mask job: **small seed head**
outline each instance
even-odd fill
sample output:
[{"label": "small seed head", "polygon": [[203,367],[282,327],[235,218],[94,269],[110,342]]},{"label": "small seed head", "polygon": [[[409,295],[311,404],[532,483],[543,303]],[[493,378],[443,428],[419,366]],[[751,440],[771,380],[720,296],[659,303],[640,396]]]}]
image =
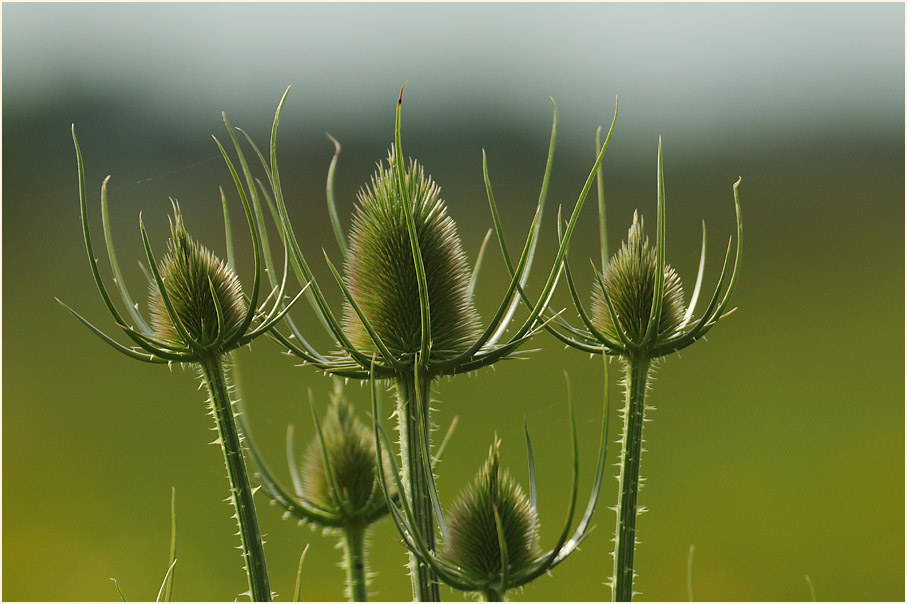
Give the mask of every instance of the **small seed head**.
[{"label": "small seed head", "polygon": [[502,564],[495,510],[499,516],[511,572],[525,568],[538,553],[538,536],[535,523],[535,515],[524,492],[507,471],[501,471],[499,460],[500,441],[496,440],[490,449],[488,460],[476,476],[474,482],[456,500],[448,517],[449,539],[443,546],[444,558],[479,578],[486,578],[490,586],[501,576]]},{"label": "small seed head", "polygon": [[[341,498],[346,501],[348,510],[360,513],[364,516],[374,516],[374,507],[384,507],[384,498],[377,484],[376,459],[376,449],[373,435],[355,416],[352,407],[343,395],[338,383],[321,425],[326,454]],[[316,437],[311,443],[302,458],[301,469],[303,488],[307,498],[318,506],[343,514],[331,497],[331,485],[325,469],[321,443]],[[386,463],[385,472],[390,477],[390,470]]]},{"label": "small seed head", "polygon": [[[603,283],[625,334],[632,343],[640,343],[644,338],[649,324],[655,292],[657,265],[656,249],[652,247],[643,233],[643,219],[634,212],[633,221],[626,240],[619,251],[611,258],[602,276]],[[668,264],[664,266],[664,289],[659,334],[672,332],[678,329],[682,323],[684,311],[684,297],[680,278]],[[592,299],[592,322],[598,330],[617,339],[617,333],[600,287],[595,283]]]},{"label": "small seed head", "polygon": [[[218,312],[212,294],[212,286],[221,307],[224,335],[232,335],[242,326],[248,310],[239,280],[235,272],[209,250],[195,241],[187,232],[178,205],[174,203],[174,216],[171,222],[171,237],[166,255],[158,262],[158,269],[168,296],[178,318],[188,334],[203,347],[211,345],[218,340]],[[188,344],[183,341],[164,304],[157,284],[153,279],[150,285],[149,303],[152,331],[157,338],[177,348],[185,348]]]},{"label": "small seed head", "polygon": [[[346,280],[353,296],[377,333],[394,354],[413,354],[421,349],[421,315],[417,276],[404,211],[404,203],[411,204],[419,246],[425,269],[430,311],[432,348],[435,354],[453,354],[467,349],[479,336],[479,318],[472,301],[467,294],[470,273],[454,221],[448,215],[438,187],[417,162],[412,160],[404,176],[409,199],[402,199],[397,187],[394,150],[392,146],[386,164],[380,164],[369,185],[360,190],[350,235],[349,257],[346,266]],[[378,350],[350,305],[345,309],[344,322],[348,336],[355,347],[366,352],[374,352]]]}]

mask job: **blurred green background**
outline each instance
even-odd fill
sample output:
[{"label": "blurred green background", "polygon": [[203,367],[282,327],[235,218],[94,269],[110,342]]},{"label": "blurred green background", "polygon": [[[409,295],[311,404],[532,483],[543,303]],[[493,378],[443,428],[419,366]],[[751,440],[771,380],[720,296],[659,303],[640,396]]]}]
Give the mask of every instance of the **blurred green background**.
[{"label": "blurred green background", "polygon": [[[87,332],[53,300],[56,295],[108,330],[113,329],[91,280],[79,227],[76,169],[69,127],[75,122],[84,154],[95,236],[100,237],[97,188],[108,173],[114,238],[133,294],[143,290],[137,217],[141,210],[157,250],[164,247],[170,195],[180,199],[190,231],[222,254],[218,185],[231,183],[210,135],[224,136],[221,110],[264,145],[279,95],[293,85],[280,130],[281,170],[296,231],[338,309],[341,300],[320,257],[322,246],[338,258],[325,210],[323,184],[332,151],[325,130],[343,142],[336,190],[344,218],[391,140],[396,92],[406,79],[405,152],[420,159],[438,182],[472,260],[490,223],[480,169],[484,148],[509,239],[516,247],[530,222],[545,162],[553,96],[560,114],[557,154],[538,268],[553,258],[555,206],[571,207],[592,163],[594,130],[610,122],[616,93],[622,108],[605,167],[611,249],[624,237],[635,207],[654,223],[656,142],[663,136],[668,207],[668,257],[690,290],[695,277],[701,218],[707,221],[711,242],[705,282],[714,284],[733,221],[731,185],[739,175],[746,232],[742,275],[733,303],[740,308],[701,343],[664,363],[653,390],[641,502],[651,510],[639,520],[639,600],[685,600],[687,552],[695,544],[695,587],[701,600],[806,600],[808,573],[821,600],[904,600],[904,6],[900,4],[557,4],[340,4],[3,4],[3,598],[7,600],[115,600],[114,576],[130,600],[154,598],[167,564],[170,488],[175,486],[179,537],[175,595],[184,600],[230,600],[245,589],[220,453],[214,446],[193,371],[147,366],[121,357]],[[448,503],[479,468],[496,431],[504,440],[504,461],[526,483],[522,419],[535,431],[543,544],[553,542],[565,514],[569,463],[564,371],[569,371],[577,404],[582,454],[581,497],[590,489],[601,401],[601,363],[541,335],[527,359],[436,384],[438,425],[461,421],[440,472],[441,497]],[[331,382],[262,341],[240,355],[249,412],[257,439],[279,475],[287,476],[282,443],[288,422],[301,441],[313,436],[306,390],[323,406]],[[342,576],[333,540],[288,521],[258,498],[273,588],[289,600],[300,550],[311,545],[303,574],[305,600],[342,600]],[[607,600],[616,480],[604,485],[596,530],[578,554],[513,598],[519,600]],[[387,520],[372,535],[372,590],[378,599],[409,599],[404,552]],[[592,287],[588,258],[598,258],[595,213],[589,205],[570,253],[582,289]],[[487,319],[507,283],[500,255],[490,248],[476,303]],[[612,441],[618,432],[619,372],[613,364]],[[350,395],[364,412],[367,391],[352,385]],[[298,321],[319,331],[309,312],[300,306]],[[570,306],[563,288],[555,304]]]}]

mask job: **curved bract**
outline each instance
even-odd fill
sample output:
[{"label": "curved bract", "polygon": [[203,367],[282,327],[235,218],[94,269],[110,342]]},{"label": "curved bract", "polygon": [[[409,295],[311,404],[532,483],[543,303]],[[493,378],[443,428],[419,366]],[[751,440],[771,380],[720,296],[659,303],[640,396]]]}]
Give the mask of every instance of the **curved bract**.
[{"label": "curved bract", "polygon": [[[494,315],[484,325],[470,302],[479,266],[469,269],[452,220],[447,215],[436,186],[417,162],[404,162],[401,139],[402,88],[396,106],[395,139],[386,163],[380,166],[370,184],[362,190],[349,241],[344,240],[334,205],[333,177],[339,145],[335,141],[335,157],[328,177],[327,198],[335,234],[344,257],[345,277],[325,253],[326,262],[344,296],[344,312],[338,317],[332,310],[314,277],[289,221],[277,161],[276,142],[278,126],[289,88],[278,105],[271,132],[269,160],[243,131],[268,178],[257,189],[239,142],[232,137],[257,216],[264,215],[260,208],[266,204],[288,244],[291,265],[302,283],[312,283],[306,295],[317,318],[336,345],[331,353],[316,350],[289,316],[285,319],[289,334],[273,330],[271,335],[292,354],[315,367],[332,374],[360,379],[372,377],[393,378],[411,375],[416,364],[427,378],[473,371],[513,355],[519,346],[546,326],[545,312],[561,272],[569,241],[610,138],[604,142],[575,206],[539,297],[532,303],[524,291],[533,261],[552,162],[557,122],[555,109],[548,160],[536,212],[517,265],[511,265],[512,277]],[[529,306],[529,314],[518,324],[513,318],[520,297]],[[489,199],[496,232],[502,236],[496,205]],[[264,255],[269,275],[275,272]]]},{"label": "curved bract", "polygon": [[[695,286],[688,308],[683,308],[683,292],[679,278],[673,269],[665,263],[665,199],[662,144],[658,140],[657,219],[656,245],[654,250],[642,233],[643,221],[635,214],[626,241],[601,274],[596,274],[596,284],[594,288],[592,316],[587,315],[576,292],[569,266],[566,267],[566,275],[576,307],[587,329],[568,328],[579,349],[647,359],[656,359],[680,350],[702,338],[719,320],[734,311],[727,308],[738,279],[743,229],[738,190],[740,179],[732,185],[737,223],[737,243],[733,268],[729,276],[727,271],[734,239],[729,239],[723,266],[716,286],[705,309],[697,320],[694,315],[702,284],[706,251],[706,231],[704,221],[701,257]],[[600,214],[603,229],[604,213]]]},{"label": "curved bract", "polygon": [[[178,204],[174,201],[168,252],[160,263],[156,261],[141,216],[139,218],[141,236],[150,273],[150,323],[142,317],[122,278],[111,237],[107,206],[107,177],[101,185],[102,216],[109,260],[121,300],[132,320],[131,325],[117,309],[101,277],[90,234],[85,189],[84,166],[74,126],[72,133],[77,156],[83,236],[94,280],[104,302],[115,323],[132,342],[131,347],[121,344],[101,331],[64,303],[57,300],[81,322],[105,342],[128,357],[151,363],[194,362],[213,356],[221,355],[246,344],[268,331],[282,319],[292,304],[284,304],[286,271],[267,307],[258,307],[261,261],[260,233],[244,193],[236,180],[246,214],[254,249],[255,273],[251,296],[246,297],[233,269],[195,241],[186,231]],[[228,157],[224,154],[228,167],[236,174]]]},{"label": "curved bract", "polygon": [[[77,156],[82,230],[93,278],[104,302],[115,323],[133,343],[129,346],[119,343],[61,302],[82,323],[105,342],[128,357],[150,363],[189,363],[196,367],[209,395],[208,403],[219,437],[211,444],[218,444],[223,454],[230,489],[227,500],[233,507],[249,590],[245,593],[254,601],[271,601],[272,596],[260,530],[254,504],[253,492],[246,467],[224,363],[227,354],[270,330],[285,314],[295,300],[285,305],[284,294],[287,277],[286,267],[279,285],[271,292],[272,302],[258,303],[262,265],[261,234],[231,161],[218,142],[243,204],[253,244],[255,273],[251,294],[246,298],[233,267],[232,246],[228,229],[229,262],[222,261],[188,235],[178,203],[172,201],[174,214],[171,220],[171,238],[166,255],[157,262],[143,222],[139,216],[141,237],[148,265],[151,315],[146,322],[129,293],[121,274],[112,240],[107,208],[107,177],[101,185],[101,203],[105,240],[110,264],[121,300],[132,323],[127,322],[114,303],[101,277],[91,238],[87,211],[83,158],[73,126],[73,140]],[[222,198],[225,224],[228,220],[226,201]]]},{"label": "curved bract", "polygon": [[[571,427],[572,483],[566,519],[554,545],[545,551],[538,544],[537,480],[532,442],[527,427],[525,431],[529,468],[530,490],[528,497],[508,473],[500,468],[497,439],[490,449],[488,459],[473,483],[462,493],[446,516],[442,511],[433,475],[425,473],[442,543],[438,550],[428,547],[430,536],[421,530],[407,496],[396,498],[390,506],[391,515],[407,548],[443,582],[456,589],[478,593],[486,600],[499,600],[510,589],[524,585],[549,572],[574,552],[591,531],[590,523],[598,501],[607,452],[608,424],[608,367],[605,359],[601,438],[594,482],[582,517],[573,529],[578,493],[579,456],[574,410],[568,382],[567,401]],[[391,472],[379,465],[379,481],[386,495],[405,492],[393,454],[386,457]],[[385,460],[385,451],[391,448],[390,438],[379,422],[375,422],[375,438],[379,457]],[[373,417],[381,417],[374,379],[371,384]],[[429,457],[428,449],[422,449],[423,463],[427,465]]]}]

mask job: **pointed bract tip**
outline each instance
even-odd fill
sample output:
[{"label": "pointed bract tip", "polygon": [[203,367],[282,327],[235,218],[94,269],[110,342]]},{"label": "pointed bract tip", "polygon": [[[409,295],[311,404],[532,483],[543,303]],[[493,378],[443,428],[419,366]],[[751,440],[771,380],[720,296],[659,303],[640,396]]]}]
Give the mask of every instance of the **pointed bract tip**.
[{"label": "pointed bract tip", "polygon": [[398,105],[401,105],[402,103],[403,92],[408,81],[409,80],[406,80],[401,87],[398,99]]},{"label": "pointed bract tip", "polygon": [[341,151],[341,146],[338,140],[331,135],[330,133],[326,132],[325,133],[326,137],[334,144],[335,150],[335,154],[339,154]]}]

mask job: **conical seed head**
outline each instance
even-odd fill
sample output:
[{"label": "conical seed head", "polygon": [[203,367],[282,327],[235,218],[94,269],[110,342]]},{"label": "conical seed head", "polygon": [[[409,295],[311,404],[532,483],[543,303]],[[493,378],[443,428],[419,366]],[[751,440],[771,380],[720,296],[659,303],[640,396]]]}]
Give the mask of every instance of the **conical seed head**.
[{"label": "conical seed head", "polygon": [[[341,396],[335,394],[321,425],[326,454],[341,498],[347,501],[351,510],[362,510],[380,490],[377,484],[376,459],[376,449],[373,435],[355,416],[351,405]],[[310,444],[303,456],[301,466],[303,489],[308,499],[322,507],[340,512],[332,499],[330,482],[325,469],[321,443],[316,437]],[[385,471],[390,477],[390,469],[385,465]]]},{"label": "conical seed head", "polygon": [[[212,286],[220,305],[225,336],[233,335],[243,324],[248,310],[239,279],[231,268],[209,250],[195,241],[187,232],[178,206],[174,205],[174,216],[171,222],[171,235],[166,255],[158,262],[158,270],[161,276],[169,299],[179,320],[190,337],[204,347],[215,343],[218,338],[218,313],[212,293]],[[152,330],[157,338],[177,348],[185,348],[187,344],[180,335],[165,306],[157,283],[153,279],[150,285],[149,304]]]},{"label": "conical seed head", "polygon": [[[386,165],[380,164],[370,183],[360,191],[350,234],[349,256],[346,265],[346,282],[355,300],[383,342],[395,355],[419,352],[421,343],[421,312],[417,276],[403,204],[410,203],[426,277],[429,303],[432,349],[435,355],[450,355],[466,350],[479,336],[479,318],[468,292],[470,272],[454,222],[448,215],[438,187],[417,162],[411,162],[404,176],[410,199],[404,200],[399,194],[394,171],[395,159],[392,147]],[[377,348],[353,309],[347,304],[343,321],[349,338],[356,348],[368,352],[377,352]]]},{"label": "conical seed head", "polygon": [[[655,292],[657,268],[657,253],[643,233],[643,220],[634,212],[633,221],[626,240],[619,251],[610,260],[602,276],[602,280],[624,332],[631,342],[639,343],[643,339],[649,324]],[[671,266],[665,265],[662,311],[658,333],[669,333],[678,329],[682,323],[684,311],[684,296],[680,278]],[[598,330],[617,339],[617,334],[607,305],[598,282],[593,289],[593,323]]]},{"label": "conical seed head", "polygon": [[502,569],[501,551],[495,514],[497,510],[505,543],[510,573],[526,567],[539,552],[535,513],[524,492],[507,471],[501,471],[499,460],[499,442],[495,442],[489,453],[489,458],[475,478],[474,483],[461,493],[448,514],[449,539],[443,546],[443,552],[446,559],[477,577],[486,578],[491,584],[500,576]]}]

